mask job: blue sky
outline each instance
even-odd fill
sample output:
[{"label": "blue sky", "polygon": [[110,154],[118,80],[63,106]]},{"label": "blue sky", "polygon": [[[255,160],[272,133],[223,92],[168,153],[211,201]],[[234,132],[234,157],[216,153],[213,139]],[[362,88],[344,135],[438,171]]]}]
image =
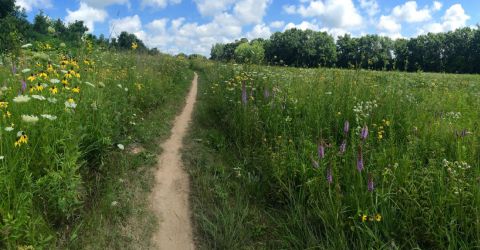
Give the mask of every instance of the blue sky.
[{"label": "blue sky", "polygon": [[424,0],[412,1],[390,0],[17,0],[17,4],[26,10],[30,20],[41,10],[54,19],[60,18],[66,22],[82,19],[95,35],[103,34],[107,37],[115,37],[122,31],[134,33],[150,47],[156,47],[165,52],[174,54],[182,52],[208,55],[212,44],[219,42],[228,42],[242,37],[253,38],[260,37],[267,38],[274,32],[294,27],[324,31],[336,36],[347,33],[356,36],[375,33],[395,38],[410,37],[429,32],[443,32],[466,26],[473,27],[480,22],[480,0]]}]

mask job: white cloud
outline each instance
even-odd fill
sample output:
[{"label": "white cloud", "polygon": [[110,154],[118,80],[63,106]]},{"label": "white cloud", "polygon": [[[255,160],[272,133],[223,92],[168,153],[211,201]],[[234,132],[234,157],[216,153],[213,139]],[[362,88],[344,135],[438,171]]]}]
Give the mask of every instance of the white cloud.
[{"label": "white cloud", "polygon": [[299,24],[295,24],[291,22],[287,24],[284,28],[284,31],[289,29],[296,28],[302,30],[306,30],[308,29],[316,31],[320,30],[320,28],[317,24],[306,21],[303,21]]},{"label": "white cloud", "polygon": [[233,3],[237,0],[194,0],[197,6],[197,8],[201,15],[206,16],[213,16],[229,9]]},{"label": "white cloud", "polygon": [[113,37],[115,37],[119,36],[122,31],[125,31],[129,33],[135,34],[137,37],[145,42],[147,42],[148,37],[146,36],[146,32],[143,30],[142,23],[138,15],[133,15],[135,16],[128,16],[123,18],[117,19],[112,19],[110,22],[110,33],[111,33]]},{"label": "white cloud", "polygon": [[16,3],[16,5],[26,10],[26,12],[29,12],[33,10],[33,8],[51,8],[52,6],[51,0],[17,0]]},{"label": "white cloud", "polygon": [[130,6],[130,4],[129,0],[82,0],[82,2],[86,3],[90,6],[98,8],[103,8],[107,6],[116,4],[121,5],[125,5]]},{"label": "white cloud", "polygon": [[98,9],[91,7],[87,4],[83,2],[80,2],[80,6],[78,10],[74,11],[72,11],[68,9],[66,10],[68,14],[65,18],[65,22],[70,23],[76,21],[83,21],[85,25],[89,30],[89,32],[93,32],[94,30],[94,24],[97,22],[104,22],[107,17],[108,17],[108,13],[102,9]]},{"label": "white cloud", "polygon": [[471,18],[465,12],[461,4],[455,4],[446,10],[446,11],[441,20],[443,22],[436,22],[425,25],[424,27],[418,30],[417,34],[423,34],[429,32],[436,33],[449,31],[466,26],[466,22]]},{"label": "white cloud", "polygon": [[285,23],[284,21],[273,21],[275,22],[271,22],[269,26],[272,28],[275,28],[276,29],[284,27]]},{"label": "white cloud", "polygon": [[366,11],[366,13],[370,16],[375,16],[380,10],[378,3],[376,0],[359,0],[361,8]]},{"label": "white cloud", "polygon": [[269,27],[263,23],[262,24],[258,24],[253,27],[251,31],[246,34],[246,37],[249,39],[262,38],[269,38],[272,33]]},{"label": "white cloud", "polygon": [[290,5],[284,6],[284,11],[289,14],[298,14],[305,18],[319,18],[324,26],[328,28],[332,28],[353,29],[361,27],[363,24],[363,19],[362,17],[351,0],[311,0],[309,1],[301,1],[304,3],[308,3],[307,5],[301,4],[297,7]]},{"label": "white cloud", "polygon": [[266,13],[266,10],[271,1],[269,0],[241,0],[235,4],[233,11],[235,15],[243,24],[260,23]]},{"label": "white cloud", "polygon": [[402,5],[396,6],[392,11],[392,16],[396,18],[397,20],[402,21],[409,23],[423,22],[431,19],[431,9],[427,7],[426,7],[422,9],[417,9],[417,5],[416,1],[409,1]]},{"label": "white cloud", "polygon": [[379,30],[384,31],[388,33],[398,33],[400,32],[402,27],[400,23],[396,22],[396,20],[391,16],[386,16],[382,15],[379,20],[377,27]]},{"label": "white cloud", "polygon": [[437,11],[441,10],[441,9],[443,5],[441,2],[435,1],[434,2],[432,7],[432,11]]},{"label": "white cloud", "polygon": [[181,0],[142,0],[141,4],[142,8],[149,7],[149,6],[152,7],[163,8],[167,7],[168,4],[172,5],[181,3]]}]

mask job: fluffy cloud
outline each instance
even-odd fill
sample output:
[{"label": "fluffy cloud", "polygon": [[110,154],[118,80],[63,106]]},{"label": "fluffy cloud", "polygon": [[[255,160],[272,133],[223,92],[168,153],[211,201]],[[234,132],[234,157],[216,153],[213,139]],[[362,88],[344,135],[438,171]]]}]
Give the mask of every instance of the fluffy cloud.
[{"label": "fluffy cloud", "polygon": [[411,23],[422,22],[427,21],[431,19],[431,9],[427,7],[420,9],[419,10],[416,1],[409,1],[405,3],[405,4],[394,7],[391,14],[396,20]]},{"label": "fluffy cloud", "polygon": [[82,1],[90,6],[98,8],[103,8],[107,6],[117,4],[121,5],[125,5],[130,6],[130,4],[129,0],[82,0]]},{"label": "fluffy cloud", "polygon": [[332,28],[353,29],[361,27],[363,24],[363,19],[362,17],[351,0],[302,0],[302,2],[308,4],[301,4],[298,6],[294,6],[290,5],[284,6],[284,11],[289,14],[298,14],[305,18],[319,18],[324,26],[328,28]]},{"label": "fluffy cloud", "polygon": [[284,27],[285,23],[284,21],[273,21],[275,22],[271,22],[269,26],[272,28],[275,28],[276,29]]},{"label": "fluffy cloud", "polygon": [[303,21],[299,24],[295,24],[291,22],[287,24],[284,28],[284,30],[293,29],[291,28],[296,28],[301,30],[305,30],[310,29],[310,30],[319,31],[320,29],[320,27],[316,24],[311,22],[305,21]]},{"label": "fluffy cloud", "polygon": [[258,24],[253,27],[251,31],[246,34],[246,37],[249,39],[262,38],[269,38],[272,33],[269,27],[269,26],[266,25],[262,23],[263,24]]},{"label": "fluffy cloud", "polygon": [[465,12],[461,4],[455,4],[448,8],[442,18],[442,22],[436,22],[425,25],[423,28],[418,30],[418,34],[423,34],[429,32],[437,33],[440,32],[444,32],[454,30],[458,28],[466,26],[466,22],[471,18]]},{"label": "fluffy cloud", "polygon": [[168,6],[166,5],[173,4],[177,4],[181,3],[181,0],[142,0],[141,4],[142,8],[147,7],[153,7],[164,8]]},{"label": "fluffy cloud", "polygon": [[371,16],[375,16],[380,10],[379,6],[376,0],[360,0],[360,7],[364,10],[365,10],[368,15]]},{"label": "fluffy cloud", "polygon": [[267,8],[271,1],[269,0],[241,0],[235,4],[233,12],[238,19],[244,24],[257,23],[261,22],[262,19],[265,14]]},{"label": "fluffy cloud", "polygon": [[213,16],[229,9],[233,3],[237,0],[194,0],[197,6],[197,8],[201,15],[206,16]]},{"label": "fluffy cloud", "polygon": [[17,0],[16,3],[16,5],[21,7],[22,8],[23,8],[28,12],[32,11],[33,8],[51,8],[52,6],[51,0]]},{"label": "fluffy cloud", "polygon": [[94,8],[83,2],[80,2],[80,6],[78,10],[74,11],[72,11],[68,9],[66,10],[68,14],[65,18],[65,21],[68,23],[76,21],[83,21],[85,25],[89,30],[89,32],[93,32],[94,30],[94,23],[99,22],[104,22],[105,20],[108,16],[107,12],[101,9],[98,9]]},{"label": "fluffy cloud", "polygon": [[135,16],[129,16],[122,18],[116,19],[112,19],[110,22],[110,32],[112,36],[117,37],[123,31],[134,34],[140,39],[147,43],[148,41],[148,36],[147,38],[146,33],[143,29],[142,23],[139,16],[137,15],[133,15]]}]

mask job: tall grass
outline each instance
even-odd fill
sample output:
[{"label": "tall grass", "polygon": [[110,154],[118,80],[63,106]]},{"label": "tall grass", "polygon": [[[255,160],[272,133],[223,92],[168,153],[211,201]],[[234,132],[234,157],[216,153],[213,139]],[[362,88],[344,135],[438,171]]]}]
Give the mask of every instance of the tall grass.
[{"label": "tall grass", "polygon": [[[302,69],[232,65],[208,65],[203,67],[205,84],[197,119],[201,125],[222,142],[228,155],[234,156],[223,165],[218,182],[226,196],[234,197],[230,181],[241,186],[236,192],[244,192],[247,200],[235,206],[240,207],[251,204],[264,215],[267,227],[261,231],[262,236],[244,241],[243,246],[254,246],[260,241],[266,242],[266,248],[306,249],[311,248],[346,249],[388,248],[469,249],[480,247],[480,201],[479,134],[478,127],[480,100],[479,76],[459,75],[336,70],[332,69]],[[215,242],[220,234],[203,230],[205,238]],[[229,223],[210,214],[208,219],[220,224]],[[256,221],[252,218],[244,227],[249,230]],[[361,134],[367,128],[368,134],[364,140]],[[344,153],[340,148],[343,142],[347,146]],[[349,125],[348,132],[343,131],[346,121]],[[201,168],[193,171],[201,177]],[[222,209],[222,204],[211,206]],[[232,213],[238,209],[231,208]]]},{"label": "tall grass", "polygon": [[[0,196],[0,248],[45,248],[55,245],[61,232],[69,230],[82,220],[81,212],[95,194],[102,179],[115,171],[116,166],[107,161],[113,151],[118,151],[121,159],[125,146],[138,139],[130,136],[149,109],[161,106],[168,99],[169,89],[176,89],[175,83],[183,79],[189,63],[166,56],[156,57],[138,54],[133,51],[125,53],[112,53],[94,49],[87,41],[82,48],[52,48],[39,43],[23,48],[21,57],[11,61],[4,61],[0,68],[0,81],[2,85],[0,96],[2,102],[0,128]],[[144,139],[152,138],[147,134]]]}]

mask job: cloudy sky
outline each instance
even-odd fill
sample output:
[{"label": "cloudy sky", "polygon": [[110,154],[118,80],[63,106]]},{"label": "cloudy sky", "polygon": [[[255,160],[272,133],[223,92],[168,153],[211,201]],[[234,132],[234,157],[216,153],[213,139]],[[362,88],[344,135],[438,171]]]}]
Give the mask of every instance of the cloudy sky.
[{"label": "cloudy sky", "polygon": [[212,44],[219,42],[228,42],[243,37],[251,38],[262,37],[266,38],[276,31],[282,31],[293,27],[325,31],[335,36],[347,33],[357,36],[374,33],[389,36],[393,38],[410,37],[429,32],[438,32],[447,31],[466,26],[474,26],[480,22],[480,0],[424,0],[412,1],[390,0],[17,0],[17,4],[26,10],[30,20],[41,10],[54,19],[59,18],[68,23],[77,20],[83,20],[91,32],[98,35],[103,34],[107,37],[115,37],[122,31],[134,33],[150,47],[158,47],[161,51],[175,54],[181,52],[209,55]]}]

